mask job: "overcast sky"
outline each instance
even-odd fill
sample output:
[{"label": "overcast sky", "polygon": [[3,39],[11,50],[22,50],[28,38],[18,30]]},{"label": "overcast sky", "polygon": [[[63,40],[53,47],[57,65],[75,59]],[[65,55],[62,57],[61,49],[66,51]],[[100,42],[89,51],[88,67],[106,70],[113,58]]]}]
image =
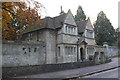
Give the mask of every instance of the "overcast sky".
[{"label": "overcast sky", "polygon": [[51,17],[58,16],[60,12],[60,6],[62,6],[65,13],[66,11],[67,13],[68,9],[70,9],[74,16],[76,13],[76,11],[79,5],[81,5],[85,13],[88,17],[90,17],[92,23],[93,25],[93,23],[96,19],[97,18],[97,14],[101,11],[105,11],[104,12],[107,16],[108,20],[109,18],[114,28],[117,28],[118,26],[118,1],[120,0],[35,0],[43,4],[46,9],[46,14],[42,14],[45,16],[49,16]]}]

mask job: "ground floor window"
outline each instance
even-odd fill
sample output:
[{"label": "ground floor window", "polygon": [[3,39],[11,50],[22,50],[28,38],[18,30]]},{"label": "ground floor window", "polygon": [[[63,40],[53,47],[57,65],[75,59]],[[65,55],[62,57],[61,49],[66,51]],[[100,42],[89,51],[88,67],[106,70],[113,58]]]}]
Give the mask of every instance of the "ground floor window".
[{"label": "ground floor window", "polygon": [[60,47],[58,47],[58,56],[60,56]]},{"label": "ground floor window", "polygon": [[70,47],[66,46],[65,49],[65,54],[68,55],[74,55],[76,52],[76,47]]}]

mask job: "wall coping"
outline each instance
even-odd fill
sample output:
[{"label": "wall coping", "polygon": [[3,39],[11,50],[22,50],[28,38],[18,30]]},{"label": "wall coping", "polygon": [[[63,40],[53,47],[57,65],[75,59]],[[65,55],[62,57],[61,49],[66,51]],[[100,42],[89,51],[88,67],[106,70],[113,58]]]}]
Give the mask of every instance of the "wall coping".
[{"label": "wall coping", "polygon": [[37,45],[38,44],[39,45],[40,44],[44,45],[47,44],[43,41],[8,41],[4,40],[3,42],[2,40],[2,44],[31,44],[35,45],[33,44]]}]

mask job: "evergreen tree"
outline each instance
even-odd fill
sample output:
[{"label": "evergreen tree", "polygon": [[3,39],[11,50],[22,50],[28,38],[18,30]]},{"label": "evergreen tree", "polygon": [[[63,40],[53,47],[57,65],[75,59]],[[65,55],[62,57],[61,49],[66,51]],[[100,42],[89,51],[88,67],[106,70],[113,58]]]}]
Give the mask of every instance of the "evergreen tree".
[{"label": "evergreen tree", "polygon": [[85,20],[86,18],[86,16],[81,6],[79,6],[77,10],[77,14],[75,16],[75,21]]},{"label": "evergreen tree", "polygon": [[106,16],[106,13],[105,15],[103,11],[102,11],[98,14],[97,19],[94,25],[95,35],[96,43],[99,45],[103,45],[104,42],[108,42],[109,45],[111,45],[115,43],[116,41],[115,34],[115,30],[109,20]]}]

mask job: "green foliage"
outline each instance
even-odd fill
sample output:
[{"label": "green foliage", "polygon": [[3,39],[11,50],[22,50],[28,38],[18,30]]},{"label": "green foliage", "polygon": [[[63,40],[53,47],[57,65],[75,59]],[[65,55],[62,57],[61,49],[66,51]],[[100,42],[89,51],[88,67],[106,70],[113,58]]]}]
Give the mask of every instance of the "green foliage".
[{"label": "green foliage", "polygon": [[86,18],[86,16],[81,6],[79,6],[77,10],[77,14],[75,16],[75,21],[79,21],[87,19]]},{"label": "green foliage", "polygon": [[102,11],[98,14],[97,19],[94,25],[95,36],[96,42],[98,45],[103,45],[104,42],[108,42],[109,45],[113,45],[116,41],[115,32],[115,30],[109,20],[106,16],[103,11]]},{"label": "green foliage", "polygon": [[90,61],[94,60],[94,55],[89,55],[89,59]]},{"label": "green foliage", "polygon": [[119,54],[115,56],[111,56],[111,58],[120,57],[120,54]]}]

